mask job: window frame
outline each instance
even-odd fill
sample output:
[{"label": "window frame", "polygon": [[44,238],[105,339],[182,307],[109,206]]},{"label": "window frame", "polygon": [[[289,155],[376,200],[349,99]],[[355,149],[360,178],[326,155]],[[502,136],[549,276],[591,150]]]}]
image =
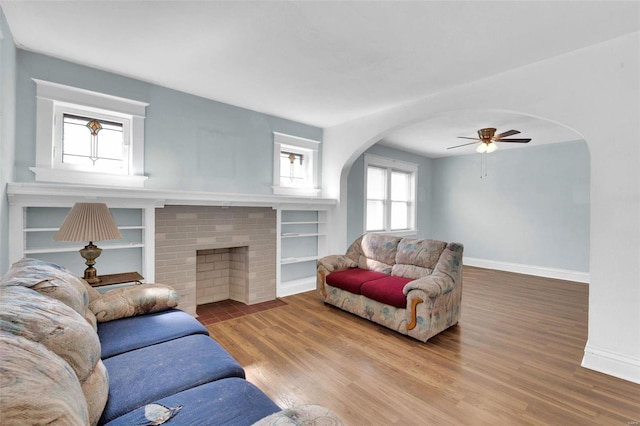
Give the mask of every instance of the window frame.
[{"label": "window frame", "polygon": [[[417,188],[418,166],[417,164],[375,155],[371,154],[365,154],[364,159],[364,174],[363,179],[364,183],[363,208],[363,231],[371,233],[381,233],[399,236],[409,236],[417,234],[416,224],[417,208]],[[369,167],[384,169],[386,182],[384,204],[384,229],[380,230],[367,230],[368,202],[368,173]],[[407,219],[409,228],[398,230],[391,230],[391,206],[392,202],[391,193],[391,175],[393,171],[405,173],[409,174],[409,187],[408,215]]]},{"label": "window frame", "polygon": [[[136,101],[37,79],[32,79],[36,84],[36,166],[29,169],[35,173],[36,181],[67,183],[79,183],[91,185],[131,187],[143,187],[147,178],[144,174],[144,122],[148,103]],[[84,116],[88,116],[126,123],[125,143],[128,142],[127,162],[126,171],[98,171],[62,163],[62,117],[65,113]]]},{"label": "window frame", "polygon": [[[317,196],[320,192],[320,188],[318,188],[319,174],[319,153],[320,141],[313,140],[285,134],[277,132],[273,132],[274,138],[273,161],[273,193],[276,195]],[[307,185],[303,186],[293,186],[283,185],[281,181],[280,168],[280,160],[282,152],[290,152],[302,155],[307,159],[305,168],[307,177]]]}]

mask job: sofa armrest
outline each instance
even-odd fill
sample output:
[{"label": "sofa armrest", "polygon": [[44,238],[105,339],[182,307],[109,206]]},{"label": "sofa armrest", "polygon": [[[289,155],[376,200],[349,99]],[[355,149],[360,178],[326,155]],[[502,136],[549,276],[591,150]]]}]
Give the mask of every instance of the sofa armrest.
[{"label": "sofa armrest", "polygon": [[422,290],[430,299],[452,291],[455,285],[454,281],[450,276],[435,274],[430,275],[410,282],[406,284],[403,291],[406,296],[412,290]]},{"label": "sofa armrest", "polygon": [[323,267],[326,271],[328,273],[357,267],[357,263],[350,258],[345,255],[328,255],[318,260],[317,264],[318,268]]},{"label": "sofa armrest", "polygon": [[139,284],[134,286],[123,287],[108,291],[99,298],[93,301],[89,304],[89,308],[95,315],[98,322],[105,322],[117,319],[129,317],[162,311],[176,307],[179,301],[179,297],[176,291],[170,286],[161,284]]},{"label": "sofa armrest", "polygon": [[253,424],[253,426],[260,426],[311,425],[344,426],[344,424],[340,417],[332,411],[324,407],[316,405],[301,405],[280,411],[264,418]]},{"label": "sofa armrest", "polygon": [[357,267],[357,263],[349,257],[345,255],[328,255],[318,260],[317,265],[317,282],[316,287],[323,298],[326,298],[326,292],[324,287],[326,276],[333,272]]}]

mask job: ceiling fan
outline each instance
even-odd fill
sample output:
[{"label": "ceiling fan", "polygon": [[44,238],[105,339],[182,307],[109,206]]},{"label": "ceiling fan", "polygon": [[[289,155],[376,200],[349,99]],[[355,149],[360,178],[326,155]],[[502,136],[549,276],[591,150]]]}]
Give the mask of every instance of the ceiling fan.
[{"label": "ceiling fan", "polygon": [[505,139],[503,138],[521,133],[516,130],[511,130],[495,135],[496,128],[484,128],[479,130],[478,131],[478,138],[464,137],[458,137],[458,138],[475,140],[472,142],[460,145],[449,147],[446,149],[451,149],[474,144],[478,142],[481,142],[476,151],[480,153],[490,153],[496,150],[499,147],[493,142],[522,143],[527,143],[532,140],[528,138]]}]

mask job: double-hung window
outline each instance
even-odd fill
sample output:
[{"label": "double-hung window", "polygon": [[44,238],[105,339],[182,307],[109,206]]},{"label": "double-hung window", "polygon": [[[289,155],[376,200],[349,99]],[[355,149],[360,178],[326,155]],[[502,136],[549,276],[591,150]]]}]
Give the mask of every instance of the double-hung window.
[{"label": "double-hung window", "polygon": [[412,234],[416,232],[415,226],[416,208],[416,185],[417,165],[392,159],[366,154],[365,161],[365,232],[382,232],[398,234]]},{"label": "double-hung window", "polygon": [[31,168],[38,181],[138,187],[144,186],[144,120],[147,103],[145,103],[39,80],[34,80],[37,88],[36,167]]}]

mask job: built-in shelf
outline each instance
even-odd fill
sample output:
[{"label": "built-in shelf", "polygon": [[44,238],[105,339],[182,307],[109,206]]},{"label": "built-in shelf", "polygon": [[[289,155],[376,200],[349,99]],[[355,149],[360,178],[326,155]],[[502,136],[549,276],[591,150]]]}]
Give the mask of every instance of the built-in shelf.
[{"label": "built-in shelf", "polygon": [[323,235],[319,233],[282,233],[280,238],[290,238],[309,237],[313,237]]},{"label": "built-in shelf", "polygon": [[282,264],[287,264],[300,263],[313,261],[317,261],[319,257],[317,255],[313,256],[301,257],[298,258],[294,257],[282,258],[280,262]]},{"label": "built-in shelf", "polygon": [[277,296],[284,296],[315,288],[316,274],[316,261],[326,254],[326,224],[327,212],[322,210],[307,210],[291,208],[278,210],[278,277]]},{"label": "built-in shelf", "polygon": [[[78,247],[51,247],[28,249],[23,250],[24,254],[32,254],[53,253],[76,252],[82,248],[82,243],[78,243]],[[139,248],[144,247],[144,243],[131,243],[129,244],[117,244],[119,245],[110,244],[112,245],[102,244],[98,247],[104,250],[113,250],[133,248]]]}]

